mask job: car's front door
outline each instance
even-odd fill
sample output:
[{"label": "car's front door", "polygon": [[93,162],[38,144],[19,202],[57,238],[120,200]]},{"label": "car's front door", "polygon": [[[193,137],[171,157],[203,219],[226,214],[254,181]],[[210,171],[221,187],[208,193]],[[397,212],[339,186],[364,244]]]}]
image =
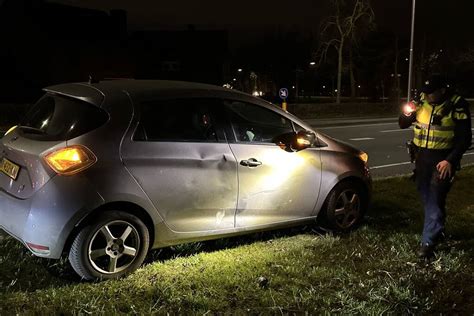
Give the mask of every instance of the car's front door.
[{"label": "car's front door", "polygon": [[239,192],[236,216],[236,227],[248,227],[297,220],[304,218],[311,217],[318,197],[321,178],[321,167],[320,150],[316,148],[311,148],[297,152],[287,152],[272,142],[273,138],[281,134],[294,131],[293,122],[287,118],[272,110],[259,105],[237,101],[224,101],[231,123],[234,140],[230,145],[238,164]]},{"label": "car's front door", "polygon": [[233,228],[237,197],[237,171],[236,162],[219,124],[222,107],[217,105],[217,101],[212,99],[181,99],[177,100],[161,100],[145,102],[140,105],[140,120],[132,139],[124,142],[122,153],[125,164],[158,210],[168,226],[176,232],[202,232]]}]

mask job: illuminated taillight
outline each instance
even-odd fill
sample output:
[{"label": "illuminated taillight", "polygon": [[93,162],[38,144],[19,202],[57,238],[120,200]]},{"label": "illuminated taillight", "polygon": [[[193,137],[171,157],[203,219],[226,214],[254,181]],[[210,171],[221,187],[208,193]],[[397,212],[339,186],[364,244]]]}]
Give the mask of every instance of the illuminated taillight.
[{"label": "illuminated taillight", "polygon": [[57,150],[46,155],[44,159],[47,163],[56,173],[64,175],[69,175],[77,173],[86,169],[93,165],[97,160],[96,156],[88,149],[86,147],[78,145],[73,145]]}]

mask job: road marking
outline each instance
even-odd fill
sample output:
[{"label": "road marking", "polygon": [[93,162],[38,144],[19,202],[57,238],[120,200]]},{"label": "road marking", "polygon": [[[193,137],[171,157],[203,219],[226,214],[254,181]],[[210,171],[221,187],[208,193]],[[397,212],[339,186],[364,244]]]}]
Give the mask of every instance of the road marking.
[{"label": "road marking", "polygon": [[381,133],[396,132],[411,131],[413,130],[413,128],[410,128],[406,129],[402,129],[390,130],[386,130],[380,131]]},{"label": "road marking", "polygon": [[[403,162],[399,163],[396,163],[392,164],[382,165],[378,166],[370,167],[370,169],[378,169],[392,167],[403,165],[411,164],[411,162]],[[462,156],[474,155],[474,152],[470,153],[466,153]]]},{"label": "road marking", "polygon": [[[383,123],[364,124],[356,125],[350,125],[322,127],[318,127],[317,122],[313,122],[315,123],[307,123],[311,126],[317,129],[318,130],[340,129],[345,128],[367,127],[373,126],[392,125],[398,125],[398,122],[389,123],[391,122]],[[470,119],[474,119],[474,115],[470,117],[472,118]],[[474,128],[471,129],[474,130]]]},{"label": "road marking", "polygon": [[346,128],[365,127],[373,126],[390,125],[394,125],[399,123],[373,123],[375,124],[371,124],[353,125],[340,126],[324,127],[317,127],[317,125],[310,125],[313,126],[319,130],[338,129]]},{"label": "road marking", "polygon": [[348,140],[357,141],[372,140],[376,139],[374,138],[367,137],[365,138],[354,138]]},{"label": "road marking", "polygon": [[402,165],[411,164],[411,162],[403,162],[401,163],[397,163],[384,165],[378,166],[370,167],[370,169],[377,169],[391,167]]}]

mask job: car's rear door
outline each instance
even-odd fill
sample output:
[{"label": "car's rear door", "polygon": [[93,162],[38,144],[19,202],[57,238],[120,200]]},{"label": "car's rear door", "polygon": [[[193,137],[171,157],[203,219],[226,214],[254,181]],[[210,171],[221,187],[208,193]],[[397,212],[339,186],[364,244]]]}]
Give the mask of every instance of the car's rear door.
[{"label": "car's rear door", "polygon": [[298,152],[287,152],[272,142],[273,138],[281,134],[294,131],[294,127],[292,121],[276,112],[260,105],[239,101],[225,100],[224,104],[231,122],[233,137],[233,141],[230,146],[238,164],[239,193],[236,216],[236,227],[248,227],[293,221],[311,217],[318,197],[321,178],[321,167],[320,150],[315,147]]},{"label": "car's rear door", "polygon": [[175,232],[197,232],[228,229],[234,227],[234,220],[237,198],[237,168],[235,159],[225,138],[222,123],[222,108],[217,100],[201,98],[184,98],[182,99],[162,99],[145,101],[140,104],[140,121],[136,127],[133,138],[124,141],[122,151],[124,163],[156,207],[168,226]]}]

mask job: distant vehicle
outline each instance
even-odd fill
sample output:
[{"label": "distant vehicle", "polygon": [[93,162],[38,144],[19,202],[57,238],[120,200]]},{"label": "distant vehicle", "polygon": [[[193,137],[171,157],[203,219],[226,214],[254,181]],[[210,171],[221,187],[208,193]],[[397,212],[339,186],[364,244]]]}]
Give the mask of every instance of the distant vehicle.
[{"label": "distant vehicle", "polygon": [[336,230],[349,230],[359,223],[367,207],[371,189],[371,182],[365,153],[316,131],[296,117],[265,101],[237,91],[203,84],[166,81],[117,80],[94,83],[74,83],[57,85],[44,89],[46,93],[32,108],[19,125],[9,130],[0,142],[0,227],[21,242],[36,256],[56,259],[68,253],[70,264],[82,278],[89,280],[118,278],[135,270],[141,265],[149,249],[246,233],[310,223],[317,219]]}]

